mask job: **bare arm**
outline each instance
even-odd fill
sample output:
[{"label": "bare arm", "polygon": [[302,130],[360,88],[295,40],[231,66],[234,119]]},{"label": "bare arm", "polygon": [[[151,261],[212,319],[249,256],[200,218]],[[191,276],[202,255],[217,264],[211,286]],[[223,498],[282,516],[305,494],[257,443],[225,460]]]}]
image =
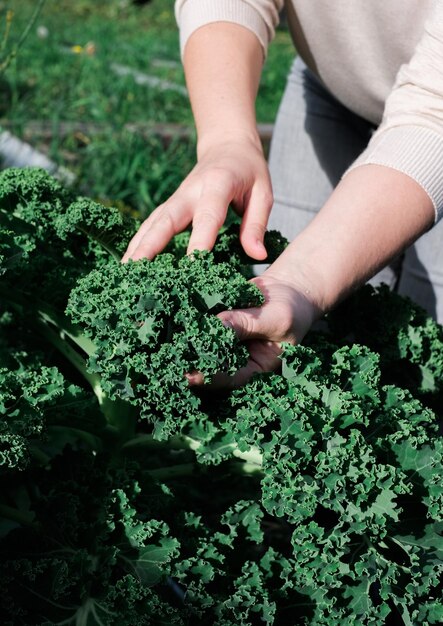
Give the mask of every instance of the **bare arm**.
[{"label": "bare arm", "polygon": [[294,279],[308,291],[322,311],[327,311],[336,304],[354,288],[360,285],[381,269],[423,233],[433,224],[435,214],[432,202],[424,189],[408,176],[394,169],[378,165],[365,165],[352,170],[339,184],[315,219],[293,242],[270,269],[273,275],[283,275],[289,280]]},{"label": "bare arm", "polygon": [[246,251],[254,258],[263,259],[266,255],[263,238],[272,202],[272,191],[268,171],[257,132],[255,117],[255,101],[263,60],[263,49],[257,37],[244,27],[234,24],[219,22],[201,27],[192,34],[185,48],[184,63],[186,78],[198,134],[197,165],[170,199],[152,213],[132,240],[123,260],[152,257],[163,249],[171,238],[192,223],[193,228],[189,249],[211,249],[224,219],[230,202],[242,216],[241,241]]},{"label": "bare arm", "polygon": [[250,141],[259,143],[256,127],[255,112],[255,103],[263,62],[263,53],[260,43],[254,34],[241,26],[227,23],[213,23],[199,29],[190,37],[184,52],[184,68],[198,136],[198,153],[204,152],[215,143],[222,143],[227,139],[246,136]]},{"label": "bare arm", "polygon": [[256,282],[265,295],[266,303],[259,309],[229,311],[219,314],[220,318],[234,327],[240,339],[247,341],[251,356],[248,366],[236,375],[233,384],[241,384],[257,371],[270,371],[279,366],[280,342],[300,343],[314,321],[334,306],[354,289],[383,267],[430,227],[434,220],[434,209],[431,199],[421,186],[408,176],[396,170],[378,165],[365,165],[352,170],[340,183],[320,212],[310,224]]}]

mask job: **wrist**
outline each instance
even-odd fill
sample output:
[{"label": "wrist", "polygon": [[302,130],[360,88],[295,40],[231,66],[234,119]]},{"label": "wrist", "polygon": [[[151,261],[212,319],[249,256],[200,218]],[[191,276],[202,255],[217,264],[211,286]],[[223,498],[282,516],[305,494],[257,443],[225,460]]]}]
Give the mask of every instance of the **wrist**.
[{"label": "wrist", "polygon": [[257,150],[263,155],[263,150],[260,138],[256,127],[248,129],[241,127],[236,128],[229,125],[229,132],[224,129],[209,130],[208,132],[198,134],[197,149],[197,158],[199,160],[212,151],[220,150],[221,147],[228,145],[251,148]]},{"label": "wrist", "polygon": [[321,287],[322,281],[320,273],[315,269],[310,267],[306,262],[299,261],[289,256],[285,257],[285,252],[266,270],[263,275],[278,281],[290,287],[304,303],[305,314],[310,321],[310,326],[327,312],[329,308],[322,295],[323,291]]}]

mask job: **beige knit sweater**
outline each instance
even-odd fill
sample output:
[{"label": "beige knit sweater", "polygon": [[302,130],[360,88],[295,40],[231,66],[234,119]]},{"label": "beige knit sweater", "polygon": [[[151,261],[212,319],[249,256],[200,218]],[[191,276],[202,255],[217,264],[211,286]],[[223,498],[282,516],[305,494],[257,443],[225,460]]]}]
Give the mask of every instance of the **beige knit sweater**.
[{"label": "beige knit sweater", "polygon": [[[291,30],[298,51],[332,94],[349,109],[378,126],[369,145],[352,167],[368,163],[389,166],[410,176],[424,188],[433,201],[437,219],[443,218],[443,0],[289,0],[287,4]],[[179,25],[182,51],[189,36],[198,28],[210,22],[225,21],[240,24],[255,33],[262,45],[265,53],[272,38],[284,0],[176,0],[176,16]]]}]

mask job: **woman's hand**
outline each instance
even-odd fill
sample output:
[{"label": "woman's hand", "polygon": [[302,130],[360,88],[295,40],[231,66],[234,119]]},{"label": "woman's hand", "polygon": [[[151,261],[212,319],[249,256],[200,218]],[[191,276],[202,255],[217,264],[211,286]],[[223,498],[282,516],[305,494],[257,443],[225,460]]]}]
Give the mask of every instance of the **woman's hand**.
[{"label": "woman's hand", "polygon": [[129,245],[122,261],[153,257],[162,250],[173,236],[192,224],[192,232],[188,252],[198,249],[211,249],[231,203],[242,217],[241,242],[248,255],[258,260],[266,258],[263,238],[272,202],[271,183],[256,127],[255,103],[263,62],[263,48],[257,36],[246,27],[226,22],[215,22],[198,28],[189,38],[183,52],[185,74],[198,137],[198,163],[170,199],[155,210],[143,224]]},{"label": "woman's hand", "polygon": [[265,303],[261,308],[222,312],[219,316],[224,322],[232,325],[241,341],[245,341],[250,351],[250,362],[226,384],[242,385],[254,372],[271,371],[279,366],[280,342],[299,343],[315,320],[334,307],[345,297],[399,254],[413,241],[432,225],[434,217],[433,203],[425,190],[409,176],[389,167],[369,164],[354,169],[344,177],[320,212],[287,248],[262,276],[253,280],[265,295]]},{"label": "woman's hand", "polygon": [[[265,302],[261,307],[248,309],[221,312],[218,316],[225,324],[231,326],[235,331],[240,341],[245,342],[250,354],[249,363],[232,377],[221,374],[216,376],[213,382],[215,386],[231,387],[243,385],[253,374],[276,370],[280,365],[281,344],[285,342],[296,344],[300,342],[308,331],[315,320],[319,318],[322,313],[319,308],[305,291],[277,274],[273,274],[272,267],[262,275],[252,280],[261,290],[265,298]],[[202,374],[195,373],[187,376],[191,385],[203,384]]]},{"label": "woman's hand", "polygon": [[123,258],[124,263],[130,259],[152,258],[164,248],[172,237],[192,223],[192,232],[187,253],[197,249],[212,249],[219,230],[225,220],[228,207],[230,202],[238,214],[242,216],[240,239],[247,254],[258,260],[263,260],[266,256],[263,239],[273,199],[270,179],[266,163],[258,137],[224,137],[217,140],[212,139],[210,146],[201,151],[198,163],[170,199],[156,209],[142,225],[131,241]]}]

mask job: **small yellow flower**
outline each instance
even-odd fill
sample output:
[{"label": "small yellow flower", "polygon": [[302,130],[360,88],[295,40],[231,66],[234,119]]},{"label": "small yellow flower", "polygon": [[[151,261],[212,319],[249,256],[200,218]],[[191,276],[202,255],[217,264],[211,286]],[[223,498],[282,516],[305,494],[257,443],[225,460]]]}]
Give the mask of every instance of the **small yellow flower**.
[{"label": "small yellow flower", "polygon": [[75,45],[71,47],[72,52],[75,54],[81,54],[83,51],[83,47],[80,45]]}]

